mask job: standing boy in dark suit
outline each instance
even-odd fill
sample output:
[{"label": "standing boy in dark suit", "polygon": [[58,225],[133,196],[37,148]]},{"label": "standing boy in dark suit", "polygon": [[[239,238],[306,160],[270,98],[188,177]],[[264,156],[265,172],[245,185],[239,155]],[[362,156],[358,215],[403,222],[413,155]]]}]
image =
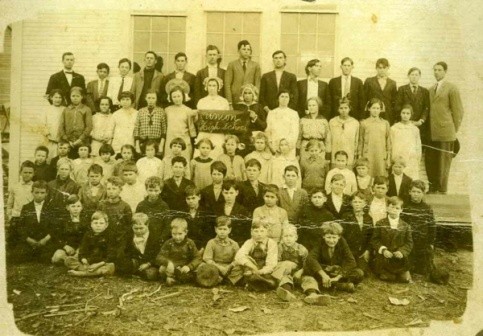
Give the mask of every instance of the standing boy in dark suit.
[{"label": "standing boy in dark suit", "polygon": [[100,97],[107,96],[109,81],[107,78],[109,75],[110,70],[109,66],[105,63],[101,63],[97,65],[97,71],[98,79],[92,81],[87,84],[86,97],[86,104],[91,110],[93,114],[98,111],[98,100]]},{"label": "standing boy in dark suit", "polygon": [[221,208],[222,210],[224,203],[224,199],[222,193],[222,189],[223,181],[226,175],[227,169],[226,165],[220,161],[214,161],[210,166],[210,170],[213,183],[206,187],[201,190],[201,206],[207,211],[212,214],[215,214]]},{"label": "standing boy in dark suit", "polygon": [[265,184],[258,180],[261,170],[261,163],[256,159],[250,159],[245,163],[246,170],[247,180],[239,183],[239,192],[237,200],[248,212],[249,216],[252,217],[253,216],[253,212],[256,208],[264,205],[264,200],[263,196],[265,188]]},{"label": "standing boy in dark suit", "polygon": [[[197,102],[202,98],[208,95],[207,91],[205,89],[205,80],[208,78],[213,78],[218,77],[223,83],[225,76],[225,69],[220,68],[219,65],[221,58],[220,52],[217,46],[213,45],[208,45],[206,49],[206,58],[207,66],[197,72],[195,80],[194,97],[194,106],[196,106]],[[219,94],[220,96],[225,97],[225,91],[220,89]]]},{"label": "standing boy in dark suit", "polygon": [[163,77],[159,91],[161,99],[161,106],[166,107],[174,103],[168,101],[168,94],[166,91],[166,86],[168,82],[174,79],[182,80],[187,83],[189,87],[188,100],[184,104],[191,108],[196,108],[195,101],[195,75],[187,71],[186,72],[186,68],[188,60],[187,55],[183,52],[179,52],[174,56],[175,62],[175,70]]},{"label": "standing boy in dark suit", "polygon": [[155,90],[159,97],[159,92],[160,86],[163,76],[163,74],[155,69],[155,67],[157,60],[157,54],[153,51],[149,51],[145,53],[145,66],[142,70],[135,74],[133,80],[131,90],[135,98],[134,103],[134,108],[139,110],[141,108],[147,106],[147,102],[144,98],[146,94],[150,89]]},{"label": "standing boy in dark suit", "polygon": [[319,79],[321,68],[321,62],[317,59],[313,59],[308,62],[305,68],[305,71],[307,75],[307,79],[297,81],[298,95],[298,107],[299,117],[303,117],[306,113],[307,108],[306,105],[308,99],[315,96],[319,97],[322,102],[322,110],[318,112],[329,120],[331,111],[331,102],[329,88],[327,83]]},{"label": "standing boy in dark suit", "polygon": [[189,180],[184,177],[185,171],[185,167],[187,166],[187,162],[185,158],[181,156],[176,156],[171,160],[172,165],[172,169],[173,177],[168,179],[164,181],[165,184],[161,194],[162,199],[168,204],[170,210],[175,211],[181,211],[185,212],[187,208],[185,200],[185,191],[188,186],[194,186],[193,182]]}]

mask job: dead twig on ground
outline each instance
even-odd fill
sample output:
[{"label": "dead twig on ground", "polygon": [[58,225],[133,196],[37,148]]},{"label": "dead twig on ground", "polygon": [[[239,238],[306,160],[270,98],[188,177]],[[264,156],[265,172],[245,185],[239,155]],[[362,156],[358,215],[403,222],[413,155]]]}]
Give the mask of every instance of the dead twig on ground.
[{"label": "dead twig on ground", "polygon": [[160,285],[156,290],[150,293],[141,295],[138,297],[141,298],[150,297],[160,291],[162,286]]},{"label": "dead twig on ground", "polygon": [[126,293],[122,294],[120,298],[119,299],[119,305],[117,307],[121,309],[125,309],[124,308],[123,306],[125,301],[127,301],[127,297],[139,291],[139,288],[136,288]]},{"label": "dead twig on ground", "polygon": [[66,304],[58,305],[46,306],[45,308],[50,310],[53,309],[60,309],[66,307],[71,307],[85,305],[85,303],[75,303],[71,304]]},{"label": "dead twig on ground", "polygon": [[183,292],[177,291],[179,292],[176,292],[164,295],[153,299],[152,301],[156,301],[164,299],[173,297],[178,296]]},{"label": "dead twig on ground", "polygon": [[34,317],[44,314],[45,313],[49,311],[44,310],[42,311],[25,315],[19,318],[16,318],[15,321],[17,322]]},{"label": "dead twig on ground", "polygon": [[70,314],[84,312],[84,313],[96,310],[99,308],[95,307],[90,307],[90,306],[86,309],[77,309],[59,312],[47,314],[44,315],[44,317],[51,317],[68,315]]}]

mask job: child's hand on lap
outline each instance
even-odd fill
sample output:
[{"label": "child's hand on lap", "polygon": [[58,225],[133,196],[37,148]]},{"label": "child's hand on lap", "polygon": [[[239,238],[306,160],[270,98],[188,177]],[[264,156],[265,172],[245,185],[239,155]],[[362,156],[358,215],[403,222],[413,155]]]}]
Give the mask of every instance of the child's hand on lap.
[{"label": "child's hand on lap", "polygon": [[138,269],[138,271],[143,271],[150,267],[150,263],[143,263],[145,264],[141,264]]},{"label": "child's hand on lap", "polygon": [[393,257],[393,253],[386,249],[383,252],[384,257],[387,258],[388,258],[388,259]]},{"label": "child's hand on lap", "polygon": [[190,272],[190,268],[189,267],[185,265],[186,266],[184,266],[180,268],[179,269],[180,272],[184,274]]},{"label": "child's hand on lap", "polygon": [[322,275],[322,283],[324,288],[330,288],[331,286],[331,278],[326,274],[324,275]]},{"label": "child's hand on lap", "polygon": [[68,256],[75,254],[75,249],[68,245],[65,245],[63,248],[67,255],[70,255]]},{"label": "child's hand on lap", "polygon": [[397,259],[401,259],[403,258],[403,254],[399,251],[397,251],[393,253],[394,257],[399,258]]}]

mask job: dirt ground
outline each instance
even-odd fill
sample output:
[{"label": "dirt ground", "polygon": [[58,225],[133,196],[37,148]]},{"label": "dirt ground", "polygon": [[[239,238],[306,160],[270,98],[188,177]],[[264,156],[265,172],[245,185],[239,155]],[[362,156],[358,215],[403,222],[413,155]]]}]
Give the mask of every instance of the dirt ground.
[{"label": "dirt ground", "polygon": [[[158,283],[148,283],[136,278],[129,279],[114,277],[107,278],[81,279],[68,276],[64,268],[34,264],[26,264],[8,267],[8,297],[13,306],[18,328],[23,332],[36,335],[211,335],[234,335],[290,331],[343,331],[415,326],[422,327],[427,326],[430,320],[446,320],[458,318],[464,313],[466,302],[466,292],[472,285],[472,253],[463,249],[454,254],[437,250],[436,257],[437,264],[451,271],[450,283],[446,287],[426,282],[416,275],[412,284],[388,284],[370,277],[366,279],[353,294],[329,292],[333,297],[330,305],[325,307],[309,306],[303,302],[303,293],[297,292],[298,301],[291,303],[281,302],[274,292],[264,293],[252,293],[243,289],[224,286],[214,289],[204,289],[188,285],[167,287]],[[409,304],[402,306],[391,305],[389,297],[409,300]]]}]

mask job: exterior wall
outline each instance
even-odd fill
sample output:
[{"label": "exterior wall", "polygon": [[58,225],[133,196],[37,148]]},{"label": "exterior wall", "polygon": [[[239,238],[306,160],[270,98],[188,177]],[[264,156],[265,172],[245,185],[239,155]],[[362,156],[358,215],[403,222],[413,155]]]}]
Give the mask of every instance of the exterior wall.
[{"label": "exterior wall", "polygon": [[6,27],[3,38],[4,40],[3,50],[0,53],[0,105],[10,102],[10,73],[11,61],[12,39],[12,31],[10,27]]},{"label": "exterior wall", "polygon": [[[165,3],[148,1],[145,6],[133,6],[128,10],[110,10],[108,14],[100,10],[68,12],[56,12],[45,10],[38,16],[14,25],[13,54],[20,57],[13,57],[12,83],[18,83],[18,91],[12,94],[12,119],[19,119],[20,137],[12,139],[12,148],[18,148],[18,160],[10,163],[11,181],[17,179],[18,163],[31,157],[40,137],[37,132],[39,111],[47,104],[43,98],[49,75],[61,70],[61,54],[66,51],[72,51],[76,58],[75,70],[85,76],[87,81],[95,79],[95,67],[101,61],[110,64],[112,74],[117,74],[117,61],[122,57],[132,58],[131,14],[166,15],[187,15],[186,52],[189,58],[189,70],[194,73],[203,66],[206,43],[206,11],[255,11],[261,13],[260,60],[263,72],[271,71],[271,53],[280,48],[281,12],[288,10],[337,12],[336,29],[335,75],[339,74],[338,64],[341,57],[350,56],[355,60],[354,75],[363,79],[375,74],[375,60],[385,56],[391,63],[390,75],[400,86],[407,82],[406,74],[409,67],[416,66],[422,69],[422,85],[427,87],[433,84],[432,65],[442,59],[449,64],[448,80],[457,84],[461,92],[466,112],[459,136],[462,147],[460,154],[453,162],[449,189],[450,193],[467,193],[467,179],[465,161],[471,158],[470,135],[475,134],[477,126],[469,121],[476,119],[476,101],[470,97],[474,90],[466,75],[470,60],[465,52],[462,23],[457,18],[458,8],[439,1],[437,14],[430,3],[398,2],[389,2],[382,7],[379,1],[339,1],[307,3],[290,1],[265,1],[247,0],[243,2],[209,1],[196,0]],[[428,20],[428,14],[439,15],[444,20]],[[224,60],[223,65],[231,60]]]}]

